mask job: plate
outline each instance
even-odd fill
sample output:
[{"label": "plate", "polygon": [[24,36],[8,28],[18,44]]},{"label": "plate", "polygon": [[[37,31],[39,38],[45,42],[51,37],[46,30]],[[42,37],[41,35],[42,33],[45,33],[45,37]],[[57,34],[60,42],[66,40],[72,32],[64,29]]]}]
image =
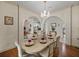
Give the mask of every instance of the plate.
[{"label": "plate", "polygon": [[29,42],[31,43],[27,42],[26,41],[25,46],[29,47],[34,45],[34,42]]},{"label": "plate", "polygon": [[47,40],[40,40],[41,45],[42,44],[46,44],[47,42]]},{"label": "plate", "polygon": [[25,46],[29,47],[34,45],[35,44],[27,45],[25,43]]}]

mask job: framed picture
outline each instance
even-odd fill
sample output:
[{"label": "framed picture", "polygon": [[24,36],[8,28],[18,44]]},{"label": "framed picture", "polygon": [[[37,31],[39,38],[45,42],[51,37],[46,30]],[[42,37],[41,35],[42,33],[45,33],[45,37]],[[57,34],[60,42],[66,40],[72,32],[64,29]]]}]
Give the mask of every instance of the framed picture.
[{"label": "framed picture", "polygon": [[9,16],[4,16],[4,24],[7,25],[13,25],[13,17]]}]

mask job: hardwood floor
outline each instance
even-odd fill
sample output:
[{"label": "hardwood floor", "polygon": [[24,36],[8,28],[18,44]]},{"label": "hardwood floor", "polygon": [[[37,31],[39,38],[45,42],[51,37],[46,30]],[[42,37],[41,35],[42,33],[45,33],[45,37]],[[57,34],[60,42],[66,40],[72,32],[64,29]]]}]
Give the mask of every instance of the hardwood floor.
[{"label": "hardwood floor", "polygon": [[56,49],[54,53],[55,58],[56,56],[61,57],[79,57],[79,48],[74,47],[67,45],[63,43],[62,45],[60,42],[59,48]]},{"label": "hardwood floor", "polygon": [[[59,48],[56,48],[54,52],[54,57],[79,57],[79,49],[71,46],[69,46],[65,44],[59,44]],[[15,48],[1,53],[0,52],[0,57],[17,57],[17,49]]]},{"label": "hardwood floor", "polygon": [[18,49],[14,48],[13,49],[0,53],[0,57],[17,57],[18,55],[17,54],[17,50]]}]

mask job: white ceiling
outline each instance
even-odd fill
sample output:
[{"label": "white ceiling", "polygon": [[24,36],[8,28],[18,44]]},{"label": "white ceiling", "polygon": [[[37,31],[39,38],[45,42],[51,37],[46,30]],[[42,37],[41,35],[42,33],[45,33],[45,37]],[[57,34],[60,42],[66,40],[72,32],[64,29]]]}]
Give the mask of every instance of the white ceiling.
[{"label": "white ceiling", "polygon": [[[42,1],[17,1],[19,2],[15,1],[17,2],[9,2],[15,4],[19,3],[19,5],[23,6],[24,8],[28,8],[27,9],[39,14],[40,14],[40,12],[44,10],[44,2]],[[55,11],[69,7],[72,5],[75,5],[73,6],[78,5],[79,5],[79,1],[47,1],[47,10],[49,10],[51,12]]]}]

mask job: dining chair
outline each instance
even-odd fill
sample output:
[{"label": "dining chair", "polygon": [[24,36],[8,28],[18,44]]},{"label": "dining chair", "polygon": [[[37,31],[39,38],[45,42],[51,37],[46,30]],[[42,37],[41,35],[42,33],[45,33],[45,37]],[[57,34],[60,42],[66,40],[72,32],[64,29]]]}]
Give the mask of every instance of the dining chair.
[{"label": "dining chair", "polygon": [[17,48],[18,52],[18,57],[39,57],[39,55],[37,54],[29,54],[25,52],[24,51],[18,43],[16,40],[15,44]]},{"label": "dining chair", "polygon": [[49,47],[48,57],[52,57],[53,56],[54,48],[54,42],[50,44]]},{"label": "dining chair", "polygon": [[54,55],[54,54],[57,48],[59,51],[59,44],[60,36],[58,36],[57,38],[56,36],[56,41],[54,42],[53,53],[53,57]]},{"label": "dining chair", "polygon": [[58,46],[59,44],[60,36],[56,36],[58,37],[54,38],[55,40],[49,47],[49,57],[54,56],[54,55],[56,48],[60,47]]},{"label": "dining chair", "polygon": [[23,57],[24,55],[22,52],[21,47],[16,40],[15,44],[17,48],[18,52],[18,57]]},{"label": "dining chair", "polygon": [[60,37],[59,35],[56,39],[55,48],[59,47],[59,43]]}]

